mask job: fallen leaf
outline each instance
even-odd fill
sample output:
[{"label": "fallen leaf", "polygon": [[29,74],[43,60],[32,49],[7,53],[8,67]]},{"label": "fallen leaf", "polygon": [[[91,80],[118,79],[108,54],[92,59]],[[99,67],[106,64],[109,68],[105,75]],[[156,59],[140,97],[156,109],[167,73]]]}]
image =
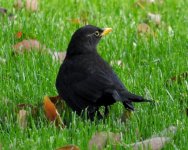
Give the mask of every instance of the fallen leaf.
[{"label": "fallen leaf", "polygon": [[164,145],[170,141],[170,138],[166,137],[156,137],[149,139],[139,142],[135,143],[136,144],[131,144],[124,147],[132,147],[133,150],[138,150],[142,149],[147,150],[161,150],[164,146]]},{"label": "fallen leaf", "polygon": [[44,46],[41,45],[39,41],[32,39],[28,39],[30,40],[24,40],[18,43],[13,46],[14,50],[14,53],[17,54],[21,54],[25,52],[28,52],[32,50],[38,50],[36,51],[42,50]]},{"label": "fallen leaf", "polygon": [[23,33],[20,31],[16,33],[16,38],[20,39],[22,37]]},{"label": "fallen leaf", "polygon": [[17,107],[19,110],[24,109],[25,110],[29,108],[31,111],[32,116],[34,117],[38,115],[39,111],[39,107],[31,104],[20,103],[22,104],[18,104]]},{"label": "fallen leaf", "polygon": [[140,33],[151,33],[151,30],[148,24],[144,23],[142,23],[138,25],[137,28],[137,32]]},{"label": "fallen leaf", "polygon": [[65,58],[66,54],[66,52],[53,52],[52,55],[52,59],[60,62],[61,64]]},{"label": "fallen leaf", "polygon": [[37,11],[38,9],[38,0],[26,0],[26,9],[32,11]]},{"label": "fallen leaf", "polygon": [[161,22],[161,15],[159,14],[148,13],[147,15],[149,19],[150,20],[157,25],[159,25]]},{"label": "fallen leaf", "polygon": [[80,150],[80,148],[74,145],[66,145],[68,146],[64,146],[56,149],[57,150]]},{"label": "fallen leaf", "polygon": [[47,119],[49,119],[51,121],[55,121],[58,115],[58,113],[55,106],[51,101],[48,96],[45,96],[44,99],[44,108]]},{"label": "fallen leaf", "polygon": [[54,104],[54,102],[53,104],[48,96],[45,96],[44,99],[44,108],[45,114],[48,120],[52,122],[55,122],[56,126],[60,126],[64,128],[65,127],[63,122],[62,121],[60,116]]},{"label": "fallen leaf", "polygon": [[173,126],[168,126],[170,127],[166,128],[159,133],[155,135],[152,135],[152,137],[156,137],[160,136],[165,137],[172,137],[176,134],[177,130],[177,127]]},{"label": "fallen leaf", "polygon": [[14,7],[18,9],[21,9],[23,7],[23,3],[22,0],[15,0],[14,3]]},{"label": "fallen leaf", "polygon": [[107,143],[107,141],[110,141],[110,143],[117,144],[119,141],[120,143],[121,138],[121,134],[117,133],[107,132],[99,132],[92,136],[91,140],[90,140],[88,145],[88,149],[91,150],[94,148],[96,148],[98,150],[102,150],[106,147]]},{"label": "fallen leaf", "polygon": [[23,109],[21,109],[18,114],[18,117],[17,118],[19,127],[23,128],[24,130],[27,126],[27,111]]}]

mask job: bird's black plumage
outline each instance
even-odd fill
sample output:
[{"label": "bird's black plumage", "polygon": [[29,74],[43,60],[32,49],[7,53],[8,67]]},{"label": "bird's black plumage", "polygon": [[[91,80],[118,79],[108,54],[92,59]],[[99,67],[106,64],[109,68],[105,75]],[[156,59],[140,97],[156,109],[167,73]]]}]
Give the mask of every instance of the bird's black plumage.
[{"label": "bird's black plumage", "polygon": [[86,25],[75,32],[72,37],[68,47],[66,56],[64,61],[59,70],[56,81],[56,87],[59,94],[73,110],[80,114],[83,110],[87,108],[87,113],[92,120],[96,112],[100,119],[100,114],[98,111],[100,106],[105,106],[107,111],[107,106],[111,105],[117,101],[121,101],[126,109],[134,110],[132,102],[140,102],[149,101],[140,96],[133,94],[128,91],[108,64],[101,58],[97,52],[97,45],[103,35],[110,31],[110,29],[103,29],[90,25]]}]

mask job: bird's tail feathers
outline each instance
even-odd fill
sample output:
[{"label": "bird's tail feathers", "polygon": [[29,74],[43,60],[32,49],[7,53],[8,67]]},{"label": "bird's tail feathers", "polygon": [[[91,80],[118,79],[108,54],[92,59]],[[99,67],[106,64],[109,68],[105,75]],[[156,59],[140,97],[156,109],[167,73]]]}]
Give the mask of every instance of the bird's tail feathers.
[{"label": "bird's tail feathers", "polygon": [[126,93],[127,98],[131,101],[134,102],[152,102],[152,100],[150,100],[146,99],[141,96],[136,95],[131,93]]}]

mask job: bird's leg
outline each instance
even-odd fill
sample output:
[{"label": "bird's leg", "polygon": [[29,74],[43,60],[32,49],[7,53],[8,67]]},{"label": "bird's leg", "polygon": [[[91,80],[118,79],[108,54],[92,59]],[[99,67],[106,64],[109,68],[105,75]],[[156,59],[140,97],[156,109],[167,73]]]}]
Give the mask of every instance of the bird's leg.
[{"label": "bird's leg", "polygon": [[89,106],[87,110],[87,115],[89,118],[89,119],[93,121],[95,117],[100,120],[100,119],[104,118],[103,117],[99,111],[99,108],[91,106]]}]

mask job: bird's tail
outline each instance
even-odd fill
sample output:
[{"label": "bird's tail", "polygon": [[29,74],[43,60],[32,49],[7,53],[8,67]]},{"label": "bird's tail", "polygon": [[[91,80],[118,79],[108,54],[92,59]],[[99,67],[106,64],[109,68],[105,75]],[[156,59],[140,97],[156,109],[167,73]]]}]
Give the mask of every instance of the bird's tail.
[{"label": "bird's tail", "polygon": [[123,102],[124,107],[130,110],[134,111],[134,107],[132,103],[133,102],[154,102],[151,100],[146,99],[141,96],[136,95],[129,92],[128,94],[128,91],[125,95],[125,100]]}]

